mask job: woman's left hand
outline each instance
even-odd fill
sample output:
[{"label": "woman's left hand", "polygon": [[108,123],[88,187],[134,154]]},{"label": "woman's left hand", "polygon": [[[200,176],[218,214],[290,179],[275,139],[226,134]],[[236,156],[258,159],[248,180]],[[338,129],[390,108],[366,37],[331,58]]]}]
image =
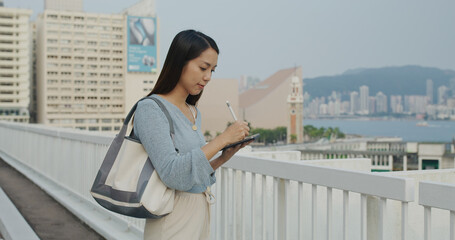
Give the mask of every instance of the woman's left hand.
[{"label": "woman's left hand", "polygon": [[249,141],[238,145],[233,147],[228,148],[222,151],[221,157],[226,161],[227,161],[237,152],[242,148],[248,145],[255,140],[253,139]]}]

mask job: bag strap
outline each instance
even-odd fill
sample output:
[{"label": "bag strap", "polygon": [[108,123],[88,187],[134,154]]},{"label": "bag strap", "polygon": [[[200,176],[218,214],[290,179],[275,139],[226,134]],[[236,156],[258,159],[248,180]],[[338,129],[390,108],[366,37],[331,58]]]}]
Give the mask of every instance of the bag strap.
[{"label": "bag strap", "polygon": [[[122,138],[125,137],[126,133],[127,127],[136,109],[139,102],[145,99],[150,99],[155,101],[158,105],[165,115],[168,121],[170,129],[170,135],[174,145],[175,147],[175,141],[174,139],[175,133],[173,121],[167,109],[161,101],[155,97],[151,96],[146,96],[137,101],[135,105],[132,108],[125,119],[121,130],[120,130],[119,134]],[[129,136],[130,136],[131,138],[134,133],[134,125]],[[178,153],[178,149],[176,149],[177,151]]]}]

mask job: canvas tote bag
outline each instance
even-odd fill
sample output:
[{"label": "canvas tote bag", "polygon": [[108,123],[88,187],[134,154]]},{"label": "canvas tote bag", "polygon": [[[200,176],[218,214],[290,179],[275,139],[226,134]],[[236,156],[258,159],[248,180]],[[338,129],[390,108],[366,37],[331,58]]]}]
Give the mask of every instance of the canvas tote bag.
[{"label": "canvas tote bag", "polygon": [[121,129],[112,142],[98,172],[91,189],[91,194],[100,205],[107,209],[120,214],[138,218],[159,218],[164,216],[173,211],[175,190],[169,188],[164,185],[154,168],[148,155],[140,141],[132,138],[134,128],[129,137],[125,136],[128,124],[140,101],[147,98],[154,100],[165,114],[168,120],[170,127],[170,134],[175,147],[174,136],[174,129],[172,120],[167,110],[160,100],[151,96],[140,99],[133,107],[126,118]]}]

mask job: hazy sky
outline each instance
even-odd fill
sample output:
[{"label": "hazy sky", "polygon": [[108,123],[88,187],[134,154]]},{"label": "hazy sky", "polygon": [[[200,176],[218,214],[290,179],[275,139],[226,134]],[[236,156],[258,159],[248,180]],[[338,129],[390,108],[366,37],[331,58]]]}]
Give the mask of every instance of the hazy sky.
[{"label": "hazy sky", "polygon": [[[455,70],[455,0],[385,0],[375,1],[353,0],[273,0],[233,0],[227,1],[205,0],[178,1],[172,0],[156,0],[157,13],[160,23],[159,35],[161,59],[161,66],[172,39],[179,31],[190,28],[199,30],[214,38],[220,49],[217,71],[213,78],[238,78],[242,75],[256,76],[263,79],[281,69],[302,65],[304,78],[325,75],[336,75],[353,68],[393,66],[414,64]],[[86,0],[83,5],[87,12],[117,13],[138,1],[121,0]],[[31,8],[35,12],[43,12],[43,0],[5,0],[5,7]]]}]

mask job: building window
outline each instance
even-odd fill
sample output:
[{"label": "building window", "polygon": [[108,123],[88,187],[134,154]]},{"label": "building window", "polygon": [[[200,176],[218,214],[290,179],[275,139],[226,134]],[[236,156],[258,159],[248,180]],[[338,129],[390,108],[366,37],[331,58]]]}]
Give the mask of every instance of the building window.
[{"label": "building window", "polygon": [[58,16],[53,14],[50,14],[46,16],[48,17],[46,18],[51,19],[58,19]]},{"label": "building window", "polygon": [[58,41],[57,39],[47,39],[47,43],[51,44],[55,44],[59,42]]},{"label": "building window", "polygon": [[112,129],[112,127],[102,127],[102,131],[111,131]]},{"label": "building window", "polygon": [[77,53],[84,53],[84,48],[74,48],[74,52]]},{"label": "building window", "polygon": [[98,38],[98,34],[96,33],[87,33],[87,37],[90,38]]},{"label": "building window", "polygon": [[71,48],[63,47],[65,48],[61,48],[61,52],[68,53],[72,52],[71,51]]}]

